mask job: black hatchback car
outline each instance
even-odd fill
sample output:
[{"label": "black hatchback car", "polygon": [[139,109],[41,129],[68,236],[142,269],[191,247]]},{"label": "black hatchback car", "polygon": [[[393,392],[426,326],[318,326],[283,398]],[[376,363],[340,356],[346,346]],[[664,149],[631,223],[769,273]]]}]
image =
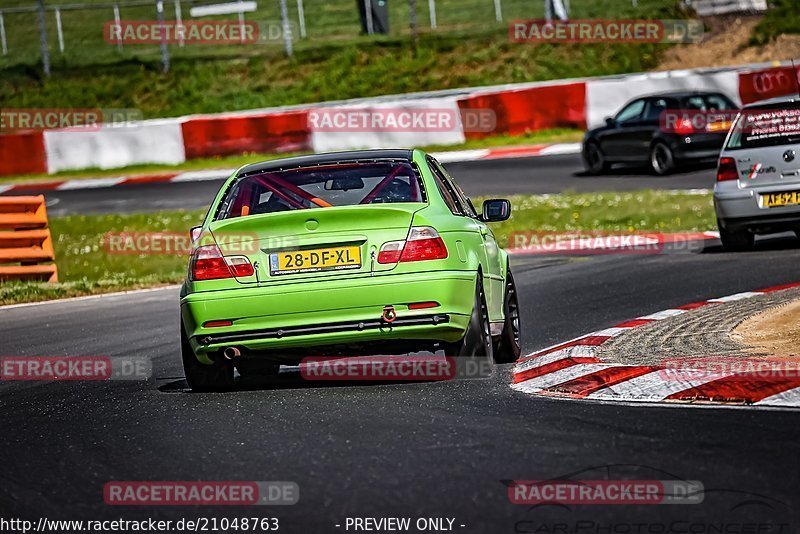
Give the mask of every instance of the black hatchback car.
[{"label": "black hatchback car", "polygon": [[738,109],[737,105],[724,94],[716,92],[672,92],[636,98],[627,104],[612,118],[606,118],[606,125],[587,131],[583,143],[583,158],[587,171],[592,174],[601,174],[617,163],[649,166],[656,175],[667,175],[682,163],[717,159],[732,121]]}]

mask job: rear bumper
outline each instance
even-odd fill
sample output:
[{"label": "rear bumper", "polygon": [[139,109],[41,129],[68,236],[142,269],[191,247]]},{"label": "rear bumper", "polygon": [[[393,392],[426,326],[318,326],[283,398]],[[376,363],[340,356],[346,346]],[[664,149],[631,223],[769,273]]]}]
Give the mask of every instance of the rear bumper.
[{"label": "rear bumper", "polygon": [[[389,342],[453,342],[461,338],[466,330],[474,299],[475,273],[467,271],[443,271],[437,272],[389,275],[308,282],[289,282],[267,286],[196,293],[184,296],[181,301],[181,315],[184,328],[195,352],[201,361],[213,358],[226,347],[235,346],[251,352],[325,348],[335,346],[382,344]],[[381,320],[384,306],[394,306],[398,318],[391,324]],[[414,310],[408,308],[408,303],[438,301],[439,307]],[[231,320],[233,326],[218,328],[203,328],[203,324],[215,320]]]},{"label": "rear bumper", "polygon": [[672,147],[675,159],[683,161],[717,160],[724,143],[725,135],[711,134],[695,134],[686,136],[674,136]]},{"label": "rear bumper", "polygon": [[760,206],[760,192],[771,192],[783,190],[797,190],[800,186],[768,186],[758,189],[741,189],[736,181],[730,182],[718,182],[714,189],[714,203],[716,215],[721,227],[729,231],[751,230],[757,233],[766,233],[794,229],[800,226],[800,206],[790,206],[775,208],[764,208]]}]

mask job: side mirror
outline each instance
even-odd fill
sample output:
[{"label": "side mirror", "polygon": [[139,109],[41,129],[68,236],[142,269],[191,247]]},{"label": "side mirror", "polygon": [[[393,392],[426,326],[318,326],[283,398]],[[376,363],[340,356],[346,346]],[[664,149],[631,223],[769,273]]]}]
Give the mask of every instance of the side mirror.
[{"label": "side mirror", "polygon": [[612,127],[617,125],[615,124],[617,124],[615,119],[611,117],[606,117],[605,120],[606,125]]},{"label": "side mirror", "polygon": [[194,243],[198,241],[202,233],[202,226],[196,226],[191,228],[190,233],[191,241]]},{"label": "side mirror", "polygon": [[484,201],[482,208],[482,213],[480,220],[484,222],[500,222],[509,219],[511,212],[511,204],[509,200],[503,199],[492,199]]}]

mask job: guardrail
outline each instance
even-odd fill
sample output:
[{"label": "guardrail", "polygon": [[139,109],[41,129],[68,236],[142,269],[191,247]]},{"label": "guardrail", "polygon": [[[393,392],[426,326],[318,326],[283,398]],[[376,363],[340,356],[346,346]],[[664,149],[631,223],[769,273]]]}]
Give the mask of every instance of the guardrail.
[{"label": "guardrail", "polygon": [[9,280],[36,280],[50,282],[58,282],[57,269],[54,252],[51,234],[49,229],[44,197],[40,196],[22,196],[0,197],[0,281]]},{"label": "guardrail", "polygon": [[709,16],[733,13],[754,12],[762,12],[768,10],[767,0],[694,0],[690,4],[700,16]]}]

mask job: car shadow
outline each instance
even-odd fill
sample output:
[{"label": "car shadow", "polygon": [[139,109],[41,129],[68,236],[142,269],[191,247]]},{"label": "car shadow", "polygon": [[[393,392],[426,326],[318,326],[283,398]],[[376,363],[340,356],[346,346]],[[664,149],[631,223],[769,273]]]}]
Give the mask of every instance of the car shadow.
[{"label": "car shadow", "polygon": [[[262,391],[342,388],[363,387],[377,387],[391,385],[404,385],[446,382],[450,380],[395,380],[389,381],[367,380],[358,381],[354,380],[309,380],[302,377],[299,370],[292,369],[288,371],[282,370],[278,376],[262,377],[247,377],[237,376],[234,387],[227,392],[246,391]],[[180,379],[162,385],[157,388],[161,393],[183,393],[194,394],[185,379]]]},{"label": "car shadow", "polygon": [[[467,362],[465,368],[474,370],[474,374],[467,374],[461,363],[456,365],[451,376],[444,377],[440,376],[416,379],[412,378],[408,379],[401,378],[393,379],[369,378],[360,379],[332,377],[325,379],[314,379],[303,375],[299,366],[282,366],[277,375],[254,376],[243,376],[236,372],[234,386],[230,391],[294,390],[326,388],[377,387],[391,385],[431,384],[447,382],[488,378],[494,375],[496,366],[472,368]],[[193,393],[190,388],[185,378],[170,377],[170,381],[159,386],[158,391],[165,393]]]},{"label": "car shadow", "polygon": [[751,250],[740,252],[732,252],[724,250],[719,241],[713,241],[714,244],[706,246],[701,253],[720,254],[751,254],[760,252],[764,252],[788,250],[796,250],[800,249],[800,239],[789,233],[782,233],[773,235],[761,236],[757,236],[754,246]]}]

